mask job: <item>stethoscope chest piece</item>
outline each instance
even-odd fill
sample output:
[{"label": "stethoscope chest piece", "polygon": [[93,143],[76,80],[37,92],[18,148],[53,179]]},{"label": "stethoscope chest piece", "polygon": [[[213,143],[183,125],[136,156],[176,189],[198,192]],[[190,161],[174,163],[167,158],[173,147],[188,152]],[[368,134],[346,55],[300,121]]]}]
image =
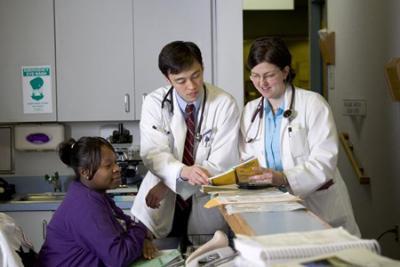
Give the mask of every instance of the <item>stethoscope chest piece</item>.
[{"label": "stethoscope chest piece", "polygon": [[289,118],[290,119],[293,115],[293,111],[290,109],[288,109],[284,111],[283,116],[285,118]]}]

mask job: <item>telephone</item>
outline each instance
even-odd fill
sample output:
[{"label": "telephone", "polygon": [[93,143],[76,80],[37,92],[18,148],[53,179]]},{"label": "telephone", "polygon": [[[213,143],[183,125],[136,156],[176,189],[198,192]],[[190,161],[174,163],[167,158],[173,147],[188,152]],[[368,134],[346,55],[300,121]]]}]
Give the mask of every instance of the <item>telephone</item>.
[{"label": "telephone", "polygon": [[231,261],[238,255],[229,245],[229,240],[224,232],[217,230],[212,239],[200,247],[191,254],[186,260],[186,267],[200,267],[223,266],[230,266]]}]

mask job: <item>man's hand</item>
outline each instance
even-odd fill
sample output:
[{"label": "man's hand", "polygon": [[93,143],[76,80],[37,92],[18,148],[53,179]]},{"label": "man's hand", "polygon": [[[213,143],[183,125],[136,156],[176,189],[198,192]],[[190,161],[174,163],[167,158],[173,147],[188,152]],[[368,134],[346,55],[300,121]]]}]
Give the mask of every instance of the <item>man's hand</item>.
[{"label": "man's hand", "polygon": [[150,190],[149,191],[146,197],[146,202],[147,206],[154,209],[160,207],[160,203],[165,197],[169,189],[164,183],[160,181],[159,183]]},{"label": "man's hand", "polygon": [[186,181],[192,185],[205,185],[209,183],[208,178],[210,175],[206,169],[196,165],[192,165],[194,166],[185,166],[182,168],[180,176],[182,177],[182,179]]}]

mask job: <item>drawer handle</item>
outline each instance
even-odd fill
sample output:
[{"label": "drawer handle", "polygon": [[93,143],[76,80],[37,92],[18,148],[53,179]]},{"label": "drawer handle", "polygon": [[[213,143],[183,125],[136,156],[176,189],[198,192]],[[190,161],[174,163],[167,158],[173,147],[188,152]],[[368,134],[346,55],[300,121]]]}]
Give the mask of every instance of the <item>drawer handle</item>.
[{"label": "drawer handle", "polygon": [[125,94],[124,98],[124,102],[125,112],[128,113],[130,112],[130,96],[129,94]]}]

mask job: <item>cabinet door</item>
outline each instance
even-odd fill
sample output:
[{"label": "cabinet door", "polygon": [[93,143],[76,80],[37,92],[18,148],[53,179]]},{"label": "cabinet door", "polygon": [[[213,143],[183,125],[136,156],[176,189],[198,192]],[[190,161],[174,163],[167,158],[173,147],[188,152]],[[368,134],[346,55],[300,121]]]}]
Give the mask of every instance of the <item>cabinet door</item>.
[{"label": "cabinet door", "polygon": [[56,45],[58,98],[58,121],[98,121],[121,120],[134,120],[134,112],[130,105],[133,101],[133,45],[132,0],[109,1],[105,0],[55,0]]},{"label": "cabinet door", "polygon": [[[5,122],[21,122],[56,121],[56,97],[54,68],[55,64],[54,29],[53,0],[38,0],[34,1],[24,0],[0,0],[0,60],[1,64],[0,73],[0,123]],[[44,84],[33,89],[28,81],[26,86],[22,87],[22,67],[38,67],[41,66],[50,66],[50,71],[45,80]],[[39,93],[40,97],[32,97],[35,89]],[[31,80],[30,77],[25,77],[26,81]],[[37,77],[32,76],[32,79]]]},{"label": "cabinet door", "polygon": [[175,40],[191,41],[197,44],[202,51],[203,61],[205,69],[205,81],[212,82],[212,28],[211,21],[212,9],[210,0],[145,0],[133,0],[134,24],[134,59],[135,81],[135,118],[140,119],[142,101],[144,95],[168,83],[165,78],[158,69],[158,55],[164,45]]},{"label": "cabinet door", "polygon": [[46,236],[46,231],[47,225],[50,221],[53,215],[53,211],[20,211],[16,212],[6,212],[6,214],[13,218],[17,224],[21,227],[26,237],[31,240],[33,245],[36,252],[38,252],[43,244]]}]

